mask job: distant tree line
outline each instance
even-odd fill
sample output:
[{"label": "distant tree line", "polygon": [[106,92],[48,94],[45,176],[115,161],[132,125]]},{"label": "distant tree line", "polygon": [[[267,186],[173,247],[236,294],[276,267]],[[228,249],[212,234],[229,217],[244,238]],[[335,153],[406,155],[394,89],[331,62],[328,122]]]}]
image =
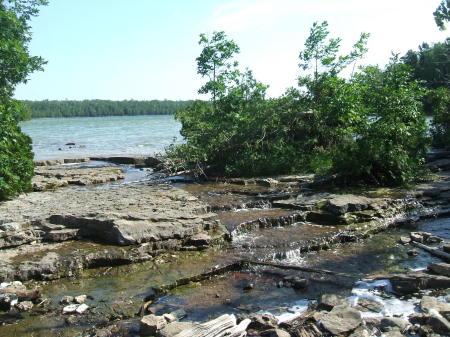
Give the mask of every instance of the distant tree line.
[{"label": "distant tree line", "polygon": [[124,101],[100,100],[85,100],[81,101],[69,100],[54,100],[32,101],[23,101],[25,108],[17,112],[21,114],[17,119],[24,120],[33,118],[56,117],[87,117],[110,116],[154,115],[164,115],[173,114],[175,111],[186,108],[192,101],[153,100],[149,101],[126,100]]}]

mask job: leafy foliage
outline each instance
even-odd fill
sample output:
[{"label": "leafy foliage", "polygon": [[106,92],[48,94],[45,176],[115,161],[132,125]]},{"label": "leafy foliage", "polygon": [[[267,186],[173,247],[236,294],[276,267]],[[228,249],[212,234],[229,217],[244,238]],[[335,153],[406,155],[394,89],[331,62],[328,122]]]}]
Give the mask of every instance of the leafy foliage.
[{"label": "leafy foliage", "polygon": [[434,114],[432,125],[431,132],[433,136],[433,145],[440,147],[449,147],[450,143],[450,89],[444,87],[434,90],[430,96],[430,99],[433,100]]},{"label": "leafy foliage", "polygon": [[24,107],[17,101],[12,98],[16,84],[27,82],[27,77],[31,72],[42,69],[44,62],[42,58],[29,55],[28,47],[31,37],[31,31],[28,23],[32,16],[37,15],[37,6],[46,4],[45,0],[5,0],[0,2],[0,51],[0,174],[0,201],[12,197],[19,193],[30,190],[34,167],[33,162],[33,154],[31,150],[31,139],[22,133],[18,124],[18,120],[24,112]]},{"label": "leafy foliage", "polygon": [[[241,72],[234,58],[239,49],[223,32],[215,33],[210,39],[201,34],[200,44],[205,45],[201,57],[197,58],[198,73],[209,79],[199,92],[211,94],[211,102],[198,101],[174,115],[183,123],[181,132],[187,143],[169,148],[169,154],[183,159],[187,165],[218,174],[233,175],[268,175],[304,171],[320,173],[339,173],[348,180],[354,179],[379,184],[403,184],[415,179],[421,172],[421,166],[428,142],[425,120],[421,112],[421,99],[424,91],[419,82],[412,79],[410,68],[394,59],[384,70],[374,67],[367,67],[355,75],[355,64],[365,54],[368,34],[363,33],[348,54],[339,54],[341,39],[329,38],[328,22],[314,23],[303,50],[299,56],[302,74],[298,79],[298,88],[289,88],[281,98],[269,99],[265,97],[266,86],[255,80],[250,70]],[[342,70],[353,64],[352,78],[339,77]]]},{"label": "leafy foliage", "polygon": [[433,14],[435,19],[436,24],[439,28],[441,30],[446,30],[446,28],[445,23],[449,21],[450,21],[450,0],[442,0],[440,4],[436,10]]}]

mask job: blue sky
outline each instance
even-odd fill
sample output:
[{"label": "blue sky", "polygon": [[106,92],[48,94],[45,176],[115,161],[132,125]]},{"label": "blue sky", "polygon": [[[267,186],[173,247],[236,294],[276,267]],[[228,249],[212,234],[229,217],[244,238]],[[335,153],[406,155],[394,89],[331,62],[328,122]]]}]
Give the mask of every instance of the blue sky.
[{"label": "blue sky", "polygon": [[298,55],[314,21],[328,20],[331,35],[343,38],[343,51],[354,43],[362,31],[370,33],[369,50],[363,63],[384,65],[388,60],[392,51],[403,54],[409,49],[415,49],[424,41],[430,42],[443,41],[449,32],[439,32],[433,20],[432,13],[441,0],[214,0],[50,0],[50,5],[42,8],[39,17],[32,20],[33,38],[29,48],[33,54],[43,56],[48,62],[44,71],[31,75],[28,83],[18,86],[16,93],[17,99],[110,99],[114,100],[135,99],[139,100],[162,99],[192,99],[200,97],[196,92],[203,82],[196,73],[195,58],[199,55],[198,34],[223,30],[242,47],[238,59],[242,66],[252,69],[257,79],[270,85],[269,96],[281,95],[288,86],[294,86],[298,75]]}]

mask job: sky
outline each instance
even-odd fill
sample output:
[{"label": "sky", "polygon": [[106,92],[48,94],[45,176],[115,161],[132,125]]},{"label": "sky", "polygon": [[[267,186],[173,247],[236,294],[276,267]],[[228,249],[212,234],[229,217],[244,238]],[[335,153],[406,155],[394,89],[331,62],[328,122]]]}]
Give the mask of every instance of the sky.
[{"label": "sky", "polygon": [[181,100],[203,98],[196,92],[204,81],[196,72],[196,58],[202,49],[198,44],[199,34],[222,30],[240,46],[241,52],[236,58],[242,66],[251,69],[258,80],[269,85],[268,95],[274,97],[280,95],[289,87],[296,85],[296,79],[300,74],[298,58],[313,22],[327,20],[329,24],[330,36],[343,38],[342,52],[347,51],[363,31],[371,34],[368,45],[369,50],[361,64],[372,64],[385,65],[393,52],[403,54],[410,49],[415,49],[423,42],[441,42],[449,35],[449,31],[441,32],[436,27],[432,14],[441,0],[192,0],[50,0],[49,5],[41,8],[40,15],[32,20],[33,39],[30,44],[30,54],[42,56],[48,61],[44,71],[31,74],[28,82],[17,87],[15,97],[19,99],[40,100],[81,100],[85,99],[136,100],[167,99]]}]

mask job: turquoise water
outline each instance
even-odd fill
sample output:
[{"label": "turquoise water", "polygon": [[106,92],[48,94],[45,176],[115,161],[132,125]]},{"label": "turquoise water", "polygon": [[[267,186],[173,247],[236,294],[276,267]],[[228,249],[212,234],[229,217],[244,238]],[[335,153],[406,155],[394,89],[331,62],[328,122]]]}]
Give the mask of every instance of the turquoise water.
[{"label": "turquoise water", "polygon": [[[176,143],[181,141],[180,130],[181,125],[170,115],[152,116],[129,116],[95,117],[53,118],[36,119],[21,123],[22,130],[32,138],[35,155],[35,159],[68,158],[99,156],[144,155],[151,155],[162,151],[176,139]],[[75,143],[75,145],[65,145],[69,143]]]}]

